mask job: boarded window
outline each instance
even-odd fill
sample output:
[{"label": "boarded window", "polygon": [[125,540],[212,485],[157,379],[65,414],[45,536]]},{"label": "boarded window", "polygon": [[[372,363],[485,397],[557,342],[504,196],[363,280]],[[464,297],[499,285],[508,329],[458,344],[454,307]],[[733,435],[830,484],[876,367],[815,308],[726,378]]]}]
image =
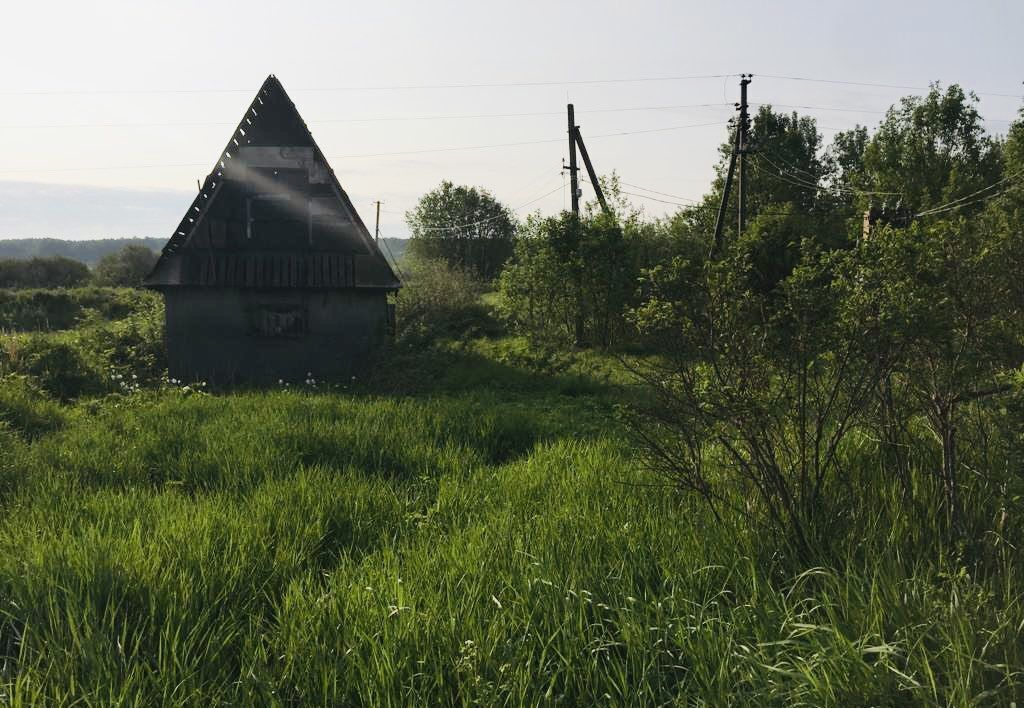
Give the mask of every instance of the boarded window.
[{"label": "boarded window", "polygon": [[301,338],[308,332],[308,319],[306,309],[298,307],[276,306],[264,306],[255,309],[253,313],[253,329],[256,336],[272,338]]}]

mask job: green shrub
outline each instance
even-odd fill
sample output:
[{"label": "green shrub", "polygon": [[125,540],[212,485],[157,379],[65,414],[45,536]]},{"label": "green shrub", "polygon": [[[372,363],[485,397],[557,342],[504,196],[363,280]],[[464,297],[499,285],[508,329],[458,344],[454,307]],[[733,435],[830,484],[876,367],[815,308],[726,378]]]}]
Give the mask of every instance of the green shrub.
[{"label": "green shrub", "polygon": [[494,335],[501,329],[487,307],[479,301],[483,290],[482,284],[466,272],[455,268],[441,260],[415,259],[407,266],[405,283],[397,298],[398,340],[404,343],[421,343],[441,339],[459,339]]},{"label": "green shrub", "polygon": [[163,341],[163,319],[162,306],[156,299],[144,300],[139,310],[120,320],[105,322],[94,316],[76,331],[11,335],[0,339],[0,375],[13,373],[29,376],[47,393],[63,401],[111,392],[129,392],[146,383],[153,383],[162,377],[166,368]]},{"label": "green shrub", "polygon": [[9,359],[10,370],[30,376],[49,394],[63,400],[78,398],[83,395],[98,394],[104,391],[102,367],[95,360],[91,362],[74,337],[59,337],[35,334],[18,338],[16,346],[8,351],[14,353]]},{"label": "green shrub", "polygon": [[30,289],[26,290],[0,289],[0,331],[47,331],[71,329],[86,321],[92,322],[124,318],[135,312],[160,304],[160,296],[156,293],[125,288],[84,287],[65,289]]}]

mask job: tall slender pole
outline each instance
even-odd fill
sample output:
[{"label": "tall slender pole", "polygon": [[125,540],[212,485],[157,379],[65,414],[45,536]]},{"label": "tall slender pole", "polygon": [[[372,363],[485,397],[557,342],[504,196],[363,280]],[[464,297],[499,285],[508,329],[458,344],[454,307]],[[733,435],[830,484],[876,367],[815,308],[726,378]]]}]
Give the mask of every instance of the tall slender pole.
[{"label": "tall slender pole", "polygon": [[569,164],[572,212],[577,218],[579,214],[579,196],[578,173],[576,145],[576,132],[577,128],[574,118],[574,105],[569,103],[567,107],[568,119],[569,153]]},{"label": "tall slender pole", "polygon": [[730,154],[730,161],[726,173],[722,196],[717,216],[714,235],[714,239],[709,257],[713,258],[718,252],[721,246],[722,235],[725,213],[727,209],[735,168],[740,138],[740,129],[737,124],[735,135],[733,148]]},{"label": "tall slender pole", "polygon": [[747,95],[747,87],[752,79],[752,75],[741,75],[740,85],[741,93],[739,109],[740,113],[738,129],[738,138],[737,142],[739,166],[738,185],[738,234],[742,234],[745,226],[747,186],[746,171],[746,156],[748,149],[748,133],[749,125]]},{"label": "tall slender pole", "polygon": [[714,258],[721,246],[725,214],[727,210],[737,158],[740,162],[738,180],[738,232],[743,233],[745,218],[746,184],[745,155],[749,150],[747,143],[748,123],[747,85],[752,81],[752,74],[741,74],[741,100],[736,106],[740,113],[735,130],[733,147],[725,177],[722,196],[716,220],[713,243],[708,258]]},{"label": "tall slender pole", "polygon": [[574,320],[574,342],[576,346],[582,346],[584,338],[583,294],[582,281],[582,254],[579,236],[579,195],[578,172],[576,146],[576,134],[577,128],[574,117],[574,107],[571,103],[567,105],[568,123],[569,154],[570,158],[569,166],[571,195],[572,215],[571,226],[576,244],[576,262],[575,272],[576,310]]},{"label": "tall slender pole", "polygon": [[380,235],[379,231],[380,215],[380,209],[381,201],[377,199],[376,204],[376,213],[375,236],[375,243],[379,245],[379,239]]},{"label": "tall slender pole", "polygon": [[578,125],[576,126],[575,133],[575,138],[589,176],[590,182],[594,189],[597,198],[602,208],[607,215],[611,213],[605,198],[596,172],[590,159]]}]

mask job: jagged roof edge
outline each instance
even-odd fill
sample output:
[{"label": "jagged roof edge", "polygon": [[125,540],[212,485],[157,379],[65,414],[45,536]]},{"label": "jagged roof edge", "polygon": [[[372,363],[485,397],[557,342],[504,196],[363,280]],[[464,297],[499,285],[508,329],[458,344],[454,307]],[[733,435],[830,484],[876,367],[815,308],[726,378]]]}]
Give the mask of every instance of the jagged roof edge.
[{"label": "jagged roof edge", "polygon": [[245,137],[245,127],[254,127],[253,118],[259,119],[258,105],[262,105],[261,96],[269,97],[272,89],[278,90],[299,121],[314,150],[316,156],[327,166],[333,186],[345,205],[355,218],[360,236],[373,253],[383,262],[391,276],[395,290],[402,285],[392,266],[372,237],[351,200],[341,185],[333,168],[319,147],[308,126],[283,86],[274,74],[269,74],[239,122],[192,203],[176,229],[161,251],[159,258],[144,280],[145,284],[150,285],[153,278],[168,256],[172,255],[187,241],[206,213],[223,183],[223,175],[233,157],[230,149],[241,147],[238,137]]}]

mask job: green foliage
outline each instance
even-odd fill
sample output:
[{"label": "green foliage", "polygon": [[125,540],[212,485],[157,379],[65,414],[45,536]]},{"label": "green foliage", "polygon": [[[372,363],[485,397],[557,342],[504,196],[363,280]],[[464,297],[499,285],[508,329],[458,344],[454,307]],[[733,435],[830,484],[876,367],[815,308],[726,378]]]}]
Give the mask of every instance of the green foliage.
[{"label": "green foliage", "polygon": [[894,382],[912,402],[914,412],[925,419],[942,447],[942,465],[934,471],[945,493],[944,507],[954,526],[961,510],[957,432],[971,403],[1005,392],[1000,373],[1019,364],[1024,353],[1019,335],[1024,329],[1017,274],[1007,266],[1016,261],[1017,236],[986,219],[959,219],[881,231],[863,246],[862,267],[858,277],[881,294],[879,314],[885,318],[885,337],[876,343],[877,356],[893,362]]},{"label": "green foliage", "polygon": [[567,211],[557,217],[528,219],[517,240],[514,258],[500,277],[500,311],[511,326],[535,339],[564,345],[572,343],[608,346],[621,340],[625,329],[624,310],[634,291],[638,270],[639,238],[628,222],[625,228],[612,217],[603,214],[593,215],[577,220]]},{"label": "green foliage", "polygon": [[90,272],[86,265],[78,261],[58,256],[34,257],[26,260],[14,259],[0,259],[0,288],[57,288],[81,286],[90,280]]},{"label": "green foliage", "polygon": [[100,285],[119,287],[130,287],[137,288],[142,286],[144,278],[149,274],[156,262],[158,256],[146,246],[132,243],[125,246],[118,252],[103,256],[97,264],[95,270],[95,280]]},{"label": "green foliage", "polygon": [[47,393],[63,400],[73,399],[85,395],[95,395],[105,391],[104,373],[98,361],[90,357],[74,336],[55,337],[42,335],[31,335],[7,340],[3,363],[3,369],[32,377]]},{"label": "green foliage", "polygon": [[446,261],[414,258],[405,267],[406,279],[396,301],[396,312],[398,341],[403,344],[422,344],[442,339],[457,339],[497,333],[497,325],[486,306],[480,302],[483,285],[466,271],[452,267]]},{"label": "green foliage", "polygon": [[0,428],[12,431],[26,438],[33,439],[61,428],[66,422],[67,415],[63,408],[41,390],[26,376],[9,376],[0,377]]},{"label": "green foliage", "polygon": [[154,292],[122,288],[85,287],[69,289],[0,290],[0,331],[46,331],[70,329],[89,319],[113,320],[126,317],[134,312],[149,308],[160,301],[160,296]]},{"label": "green foliage", "polygon": [[842,484],[841,450],[864,411],[884,368],[867,346],[879,333],[873,298],[859,298],[861,283],[848,274],[854,254],[818,254],[805,243],[802,256],[783,278],[769,283],[745,240],[734,245],[727,259],[707,265],[699,276],[689,262],[681,259],[648,274],[647,300],[632,315],[639,329],[656,341],[661,356],[634,367],[652,395],[633,408],[632,426],[649,468],[717,508],[726,508],[747,518],[753,527],[777,532],[802,555],[829,554],[828,535],[847,526],[851,509],[861,503],[853,488]]},{"label": "green foliage", "polygon": [[[1002,144],[985,134],[981,118],[976,108],[977,96],[966,93],[957,85],[951,85],[944,93],[936,83],[927,96],[909,96],[893,107],[865,147],[863,155],[863,183],[873,190],[893,193],[889,195],[877,195],[872,198],[876,205],[894,212],[902,209],[914,213],[948,202],[987,186],[1000,177]],[[976,205],[964,205],[962,214],[976,213],[980,208]]]},{"label": "green foliage", "polygon": [[409,243],[410,254],[421,259],[445,261],[454,269],[468,272],[477,279],[488,282],[497,276],[511,254],[516,225],[514,214],[485,190],[473,187],[459,186],[445,180],[439,187],[421,197],[416,207],[405,215],[412,237]]},{"label": "green foliage", "polygon": [[[821,194],[815,189],[807,187],[805,183],[816,184],[826,177],[827,165],[821,156],[821,139],[815,120],[808,116],[800,116],[795,112],[788,115],[774,112],[769,104],[760,107],[750,123],[749,140],[754,147],[747,205],[751,217],[780,204],[791,204],[805,214],[821,205]],[[732,144],[722,147],[724,160],[732,148]]]},{"label": "green foliage", "polygon": [[18,334],[0,338],[0,374],[13,373],[29,376],[50,395],[66,400],[112,392],[124,392],[142,383],[151,383],[161,379],[166,368],[163,338],[163,307],[158,298],[147,297],[138,304],[139,309],[123,319],[107,322],[95,317],[87,321],[78,329],[65,332]]}]

